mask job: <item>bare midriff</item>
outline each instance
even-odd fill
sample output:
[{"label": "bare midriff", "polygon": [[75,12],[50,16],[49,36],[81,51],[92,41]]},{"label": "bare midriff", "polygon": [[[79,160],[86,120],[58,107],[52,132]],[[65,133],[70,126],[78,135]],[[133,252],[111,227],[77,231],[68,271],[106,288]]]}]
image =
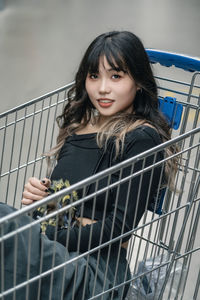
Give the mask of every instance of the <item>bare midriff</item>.
[{"label": "bare midriff", "polygon": [[[84,218],[78,217],[80,218],[77,218],[78,223],[82,226],[90,225],[97,222],[96,220],[88,219],[90,218],[86,218],[82,217]],[[122,243],[121,247],[125,249],[127,249],[128,245],[128,241],[123,243]]]}]

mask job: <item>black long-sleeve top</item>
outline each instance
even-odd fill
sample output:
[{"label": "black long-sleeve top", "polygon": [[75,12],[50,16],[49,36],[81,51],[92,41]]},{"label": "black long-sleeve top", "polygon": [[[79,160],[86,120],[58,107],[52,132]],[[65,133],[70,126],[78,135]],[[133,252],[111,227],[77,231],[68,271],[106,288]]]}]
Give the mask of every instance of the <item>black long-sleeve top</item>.
[{"label": "black long-sleeve top", "polygon": [[[96,197],[95,202],[94,218],[97,222],[92,225],[87,225],[81,228],[80,244],[79,251],[83,252],[87,251],[89,246],[90,232],[92,227],[92,237],[90,243],[90,248],[93,248],[132,229],[137,226],[145,210],[147,203],[151,202],[153,196],[156,192],[160,179],[161,171],[161,167],[156,167],[142,175],[138,175],[130,181],[125,182],[112,189],[107,195],[106,192]],[[148,126],[143,125],[126,134],[123,155],[115,159],[115,153],[112,146],[108,148],[105,153],[97,146],[96,139],[96,134],[91,134],[73,135],[67,138],[65,143],[60,152],[57,164],[51,176],[51,180],[66,179],[73,184],[109,167],[134,156],[159,144],[162,142],[160,137],[156,130]],[[119,178],[123,178],[163,158],[163,152],[158,152],[156,156],[152,155],[145,160],[136,162],[133,169],[126,167],[120,175],[119,171],[111,175],[111,183],[116,182]],[[79,227],[71,227],[69,237],[67,237],[68,229],[63,229],[57,232],[57,241],[65,245],[68,238],[67,246],[69,251],[76,251],[78,242]],[[85,202],[82,216],[88,218],[92,218],[94,199]],[[99,188],[105,187],[107,184],[108,177],[99,182]],[[87,188],[87,195],[95,191],[95,186],[92,185]],[[53,236],[53,231],[47,229],[47,234],[51,239]],[[103,222],[104,211],[106,212],[104,221]],[[106,202],[106,195],[108,196]]]}]

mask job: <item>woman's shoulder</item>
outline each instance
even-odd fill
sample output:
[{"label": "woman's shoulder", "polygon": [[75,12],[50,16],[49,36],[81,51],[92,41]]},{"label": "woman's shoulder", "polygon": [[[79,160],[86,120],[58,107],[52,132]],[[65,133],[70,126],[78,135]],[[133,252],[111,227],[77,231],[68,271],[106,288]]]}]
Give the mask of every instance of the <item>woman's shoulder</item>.
[{"label": "woman's shoulder", "polygon": [[123,151],[122,150],[123,155],[118,157],[117,161],[115,162],[120,162],[125,159],[132,157],[152,148],[162,143],[162,139],[156,128],[150,125],[143,124],[131,130],[126,133],[124,142]]},{"label": "woman's shoulder", "polygon": [[141,147],[144,144],[149,143],[156,146],[162,143],[162,141],[161,137],[156,128],[148,124],[143,124],[145,125],[141,125],[132,130],[127,132],[125,139],[125,147],[128,148],[133,144],[137,142],[137,143],[141,143]]},{"label": "woman's shoulder", "polygon": [[127,141],[131,141],[132,139],[139,138],[144,138],[145,136],[151,138],[161,139],[159,134],[157,130],[154,126],[148,124],[144,124],[134,128],[134,129],[127,132],[126,137]]}]

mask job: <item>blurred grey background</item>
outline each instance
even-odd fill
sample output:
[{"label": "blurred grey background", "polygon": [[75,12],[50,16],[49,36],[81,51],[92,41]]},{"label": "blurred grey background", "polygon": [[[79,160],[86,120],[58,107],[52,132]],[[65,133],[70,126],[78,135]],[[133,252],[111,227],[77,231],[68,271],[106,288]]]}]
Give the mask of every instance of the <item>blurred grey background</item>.
[{"label": "blurred grey background", "polygon": [[72,81],[81,58],[87,46],[98,34],[112,30],[130,30],[140,37],[146,47],[179,52],[195,56],[200,56],[200,40],[199,36],[200,20],[200,0],[123,0],[29,0],[0,0],[0,112],[4,111],[62,86]]},{"label": "blurred grey background", "polygon": [[[79,62],[88,45],[97,35],[110,30],[130,30],[140,37],[146,47],[167,50],[200,57],[200,0],[61,0],[0,0],[0,113],[25,102],[56,89],[73,81]],[[45,150],[38,148],[37,144],[43,149],[43,144],[38,141],[38,137],[45,142],[47,126],[40,127],[39,116],[34,118],[35,134],[32,139],[31,126],[31,119],[26,119],[15,131],[15,126],[6,129],[6,143],[2,130],[1,149],[3,154],[0,158],[2,165],[2,173],[9,174],[1,178],[1,193],[2,199],[18,199],[20,206],[21,193],[26,177],[32,176],[35,164],[31,165],[28,172],[24,167],[10,175],[10,170],[16,170],[27,163],[28,159],[32,161]],[[198,267],[198,251],[192,262],[191,272],[186,290],[183,298],[189,300],[197,281]],[[25,139],[21,132],[26,121]],[[183,71],[184,80],[190,77],[187,72]],[[47,130],[52,131],[49,127],[54,125],[50,123]],[[16,147],[14,153],[11,143]],[[29,148],[32,156],[29,156]],[[189,180],[186,190],[190,184]]]}]

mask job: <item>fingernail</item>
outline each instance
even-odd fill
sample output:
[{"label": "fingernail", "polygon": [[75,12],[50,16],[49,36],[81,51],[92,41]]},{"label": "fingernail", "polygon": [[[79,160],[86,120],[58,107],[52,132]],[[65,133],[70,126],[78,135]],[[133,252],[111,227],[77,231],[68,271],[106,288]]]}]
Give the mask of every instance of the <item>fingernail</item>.
[{"label": "fingernail", "polygon": [[48,193],[50,194],[54,193],[54,190],[53,190],[49,187],[47,190]]}]

